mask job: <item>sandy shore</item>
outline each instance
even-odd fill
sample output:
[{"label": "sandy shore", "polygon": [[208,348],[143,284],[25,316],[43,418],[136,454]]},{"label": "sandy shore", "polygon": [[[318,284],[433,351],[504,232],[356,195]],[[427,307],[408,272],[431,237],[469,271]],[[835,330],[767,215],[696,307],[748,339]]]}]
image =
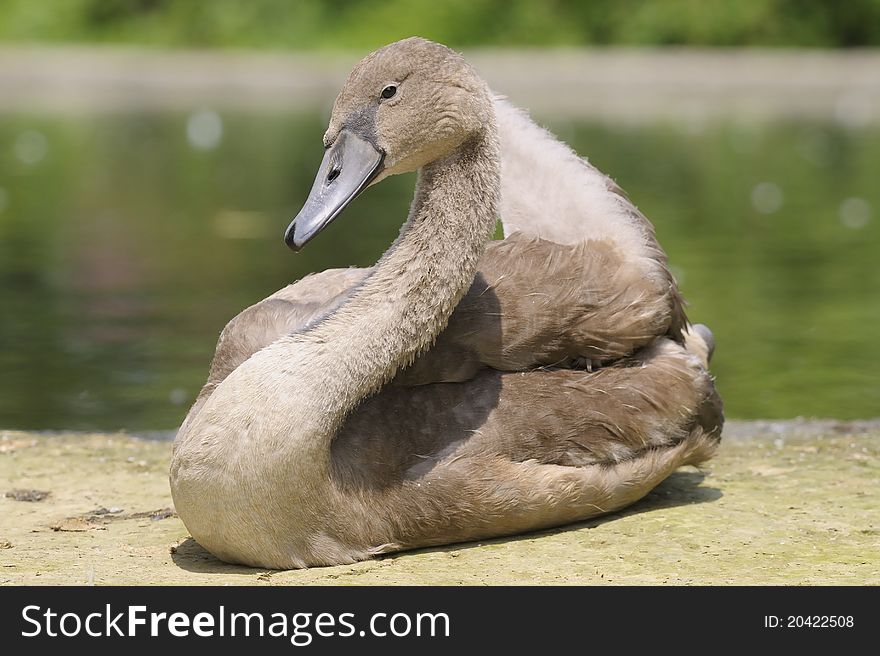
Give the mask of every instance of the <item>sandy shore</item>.
[{"label": "sandy shore", "polygon": [[683,468],[629,511],[564,528],[508,539],[400,554],[354,565],[285,572],[264,571],[222,564],[192,541],[173,510],[166,477],[171,443],[122,435],[39,435],[9,431],[0,435],[0,584],[249,584],[262,585],[321,584],[880,584],[880,495],[880,422],[794,422],[730,422],[720,453],[704,472]]}]

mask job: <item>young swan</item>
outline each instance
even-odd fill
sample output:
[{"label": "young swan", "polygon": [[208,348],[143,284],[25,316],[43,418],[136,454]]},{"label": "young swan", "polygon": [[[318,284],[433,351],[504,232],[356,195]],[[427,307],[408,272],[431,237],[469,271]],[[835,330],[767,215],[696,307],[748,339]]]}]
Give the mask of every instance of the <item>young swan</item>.
[{"label": "young swan", "polygon": [[178,433],[171,465],[171,487],[177,511],[195,539],[224,561],[276,568],[346,563],[388,551],[510,534],[574,521],[621,508],[641,497],[680,465],[701,462],[712,455],[720,432],[720,407],[703,358],[664,338],[625,362],[593,373],[564,369],[505,373],[491,368],[473,371],[459,383],[412,387],[384,385],[431,345],[472,283],[494,227],[499,202],[500,162],[493,103],[486,85],[459,55],[438,44],[411,38],[370,54],[354,69],[336,101],[325,139],[327,151],[308,201],[285,236],[297,250],[322,230],[364,187],[390,174],[419,169],[416,193],[402,233],[369,274],[330,311],[297,332],[279,338],[206,387]]}]

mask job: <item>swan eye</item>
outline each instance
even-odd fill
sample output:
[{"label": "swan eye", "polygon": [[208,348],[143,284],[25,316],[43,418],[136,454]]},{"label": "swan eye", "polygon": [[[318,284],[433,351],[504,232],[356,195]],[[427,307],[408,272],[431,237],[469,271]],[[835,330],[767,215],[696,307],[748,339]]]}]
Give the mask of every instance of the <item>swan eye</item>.
[{"label": "swan eye", "polygon": [[387,85],[382,91],[380,96],[384,99],[390,99],[396,94],[397,90],[397,85]]}]

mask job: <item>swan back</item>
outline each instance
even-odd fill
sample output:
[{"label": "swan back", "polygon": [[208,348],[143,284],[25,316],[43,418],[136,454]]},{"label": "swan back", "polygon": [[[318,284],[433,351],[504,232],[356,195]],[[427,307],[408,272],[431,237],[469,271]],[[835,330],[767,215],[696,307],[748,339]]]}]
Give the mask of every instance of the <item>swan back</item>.
[{"label": "swan back", "polygon": [[595,168],[552,134],[535,123],[526,113],[499,96],[495,96],[494,103],[502,150],[502,190],[501,213],[505,236],[517,232],[562,244],[575,245],[587,240],[601,240],[616,245],[620,251],[642,261],[647,273],[656,273],[658,247],[652,226],[624,194],[613,180]]}]

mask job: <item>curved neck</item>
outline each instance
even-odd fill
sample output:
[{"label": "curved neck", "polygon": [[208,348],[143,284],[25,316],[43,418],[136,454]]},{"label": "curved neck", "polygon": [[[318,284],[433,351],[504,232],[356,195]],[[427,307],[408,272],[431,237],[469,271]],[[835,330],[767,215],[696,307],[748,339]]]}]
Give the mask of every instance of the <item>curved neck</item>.
[{"label": "curved neck", "polygon": [[372,394],[431,345],[471,283],[496,223],[500,181],[499,149],[494,124],[488,124],[481,135],[464,143],[451,155],[421,168],[409,216],[397,240],[378,262],[372,274],[341,308],[307,331],[284,338],[266,349],[275,362],[284,362],[287,377],[283,411],[295,414],[303,431],[288,446],[297,450],[316,448],[329,455],[329,444],[346,415],[364,398]]},{"label": "curved neck", "polygon": [[[346,363],[346,373],[356,376],[360,397],[373,392],[430,345],[445,326],[453,310],[472,282],[496,223],[500,176],[497,144],[493,130],[488,129],[481,137],[465,143],[450,156],[432,163],[420,170],[414,198],[408,218],[398,238],[378,262],[372,274],[341,308],[302,336],[309,339],[323,341],[332,339],[333,348],[343,354],[352,349],[364,353],[369,364],[357,359]],[[365,386],[367,377],[376,383]]]}]

